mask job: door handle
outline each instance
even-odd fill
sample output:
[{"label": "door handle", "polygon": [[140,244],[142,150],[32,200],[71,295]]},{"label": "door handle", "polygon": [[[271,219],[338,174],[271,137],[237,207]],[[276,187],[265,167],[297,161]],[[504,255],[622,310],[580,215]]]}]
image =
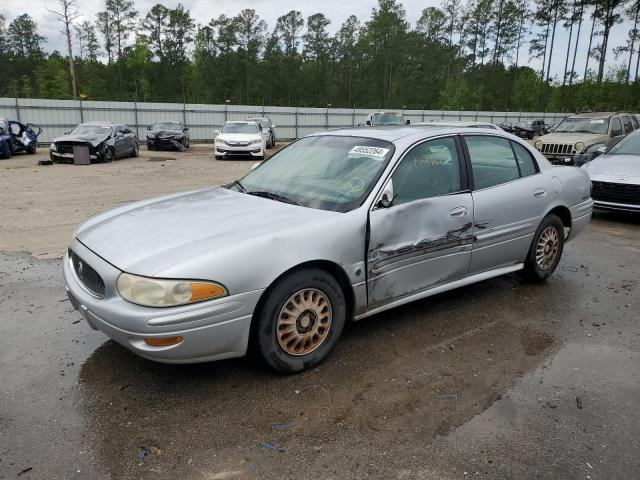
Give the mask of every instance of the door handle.
[{"label": "door handle", "polygon": [[547,190],[544,188],[539,188],[534,191],[533,196],[537,198],[544,198],[547,194]]},{"label": "door handle", "polygon": [[455,208],[450,211],[449,215],[454,218],[458,218],[466,216],[468,213],[468,208],[463,206],[461,206]]}]

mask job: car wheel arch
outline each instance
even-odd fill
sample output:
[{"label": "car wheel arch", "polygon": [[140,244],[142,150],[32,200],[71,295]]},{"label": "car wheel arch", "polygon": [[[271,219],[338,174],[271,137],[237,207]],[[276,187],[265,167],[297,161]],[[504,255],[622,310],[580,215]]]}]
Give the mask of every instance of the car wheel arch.
[{"label": "car wheel arch", "polygon": [[301,263],[290,268],[281,274],[271,282],[269,286],[265,289],[257,303],[252,315],[250,337],[253,337],[255,324],[259,323],[256,320],[259,316],[262,309],[267,299],[276,285],[284,278],[298,271],[314,268],[323,270],[332,275],[342,288],[347,305],[347,321],[353,318],[355,303],[355,295],[347,274],[341,266],[333,261],[325,260],[312,260]]}]

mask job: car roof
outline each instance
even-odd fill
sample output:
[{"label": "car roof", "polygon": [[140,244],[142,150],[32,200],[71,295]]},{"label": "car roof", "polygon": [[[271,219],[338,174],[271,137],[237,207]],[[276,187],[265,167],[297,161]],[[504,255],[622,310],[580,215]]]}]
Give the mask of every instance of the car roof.
[{"label": "car roof", "polygon": [[608,117],[619,114],[628,114],[624,112],[587,112],[583,113],[580,113],[568,116],[571,118],[595,118]]},{"label": "car roof", "polygon": [[412,124],[415,126],[429,126],[434,125],[450,126],[463,127],[473,125],[495,125],[491,122],[473,121],[459,121],[437,120],[430,120],[432,121],[419,122]]},{"label": "car roof", "polygon": [[180,124],[183,122],[178,120],[172,119],[159,119],[161,120],[157,120],[153,123],[173,123]]},{"label": "car roof", "polygon": [[263,120],[267,121],[270,119],[267,117],[248,117],[247,119],[248,121]]},{"label": "car roof", "polygon": [[478,134],[483,132],[489,134],[503,134],[509,138],[516,138],[501,130],[470,127],[461,127],[445,125],[409,125],[405,126],[363,127],[352,127],[332,129],[316,132],[307,136],[349,136],[378,139],[393,142],[402,138],[415,136],[418,141],[421,138],[428,138],[440,134],[450,134],[467,133]]},{"label": "car roof", "polygon": [[122,124],[117,124],[113,122],[105,121],[88,121],[90,122],[85,122],[81,123],[81,125],[85,125],[100,126],[105,127],[122,126]]},{"label": "car roof", "polygon": [[233,121],[227,121],[224,123],[246,124],[255,124],[256,122],[252,120],[235,120]]}]

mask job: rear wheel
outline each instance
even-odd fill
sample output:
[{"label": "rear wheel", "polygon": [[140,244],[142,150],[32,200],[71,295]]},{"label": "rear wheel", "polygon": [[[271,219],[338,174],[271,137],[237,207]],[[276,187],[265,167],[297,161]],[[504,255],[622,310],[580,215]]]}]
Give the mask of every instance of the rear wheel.
[{"label": "rear wheel", "polygon": [[523,272],[523,276],[529,280],[537,282],[546,280],[555,270],[560,260],[563,250],[565,235],[564,230],[564,226],[560,218],[554,214],[549,214],[543,220],[539,226],[533,239],[529,252],[525,261],[525,266]]},{"label": "rear wheel", "polygon": [[346,319],[346,305],[344,293],[335,278],[326,271],[317,268],[295,272],[283,279],[273,288],[255,320],[257,322],[253,335],[254,346],[261,357],[272,368],[283,373],[296,373],[315,366],[327,357],[337,342],[342,332]]}]

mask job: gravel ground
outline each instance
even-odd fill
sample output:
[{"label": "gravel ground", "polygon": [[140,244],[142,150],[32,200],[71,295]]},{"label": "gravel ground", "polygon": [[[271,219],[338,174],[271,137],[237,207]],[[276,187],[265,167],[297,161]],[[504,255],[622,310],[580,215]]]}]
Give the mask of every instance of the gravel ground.
[{"label": "gravel ground", "polygon": [[0,261],[0,478],[40,479],[95,478],[212,479],[359,478],[400,479],[529,478],[552,479],[632,479],[640,470],[640,328],[637,314],[640,303],[640,218],[622,215],[597,215],[581,236],[568,244],[558,271],[543,286],[524,283],[511,274],[416,302],[350,325],[331,357],[317,369],[292,376],[278,376],[249,358],[189,366],[167,366],[140,359],[86,325],[64,297],[59,259],[78,221],[116,205],[162,193],[227,182],[242,175],[251,165],[250,161],[214,162],[207,147],[195,147],[190,153],[145,152],[141,158],[88,167],[60,165],[37,167],[34,157],[19,157],[0,163],[2,219]]}]

